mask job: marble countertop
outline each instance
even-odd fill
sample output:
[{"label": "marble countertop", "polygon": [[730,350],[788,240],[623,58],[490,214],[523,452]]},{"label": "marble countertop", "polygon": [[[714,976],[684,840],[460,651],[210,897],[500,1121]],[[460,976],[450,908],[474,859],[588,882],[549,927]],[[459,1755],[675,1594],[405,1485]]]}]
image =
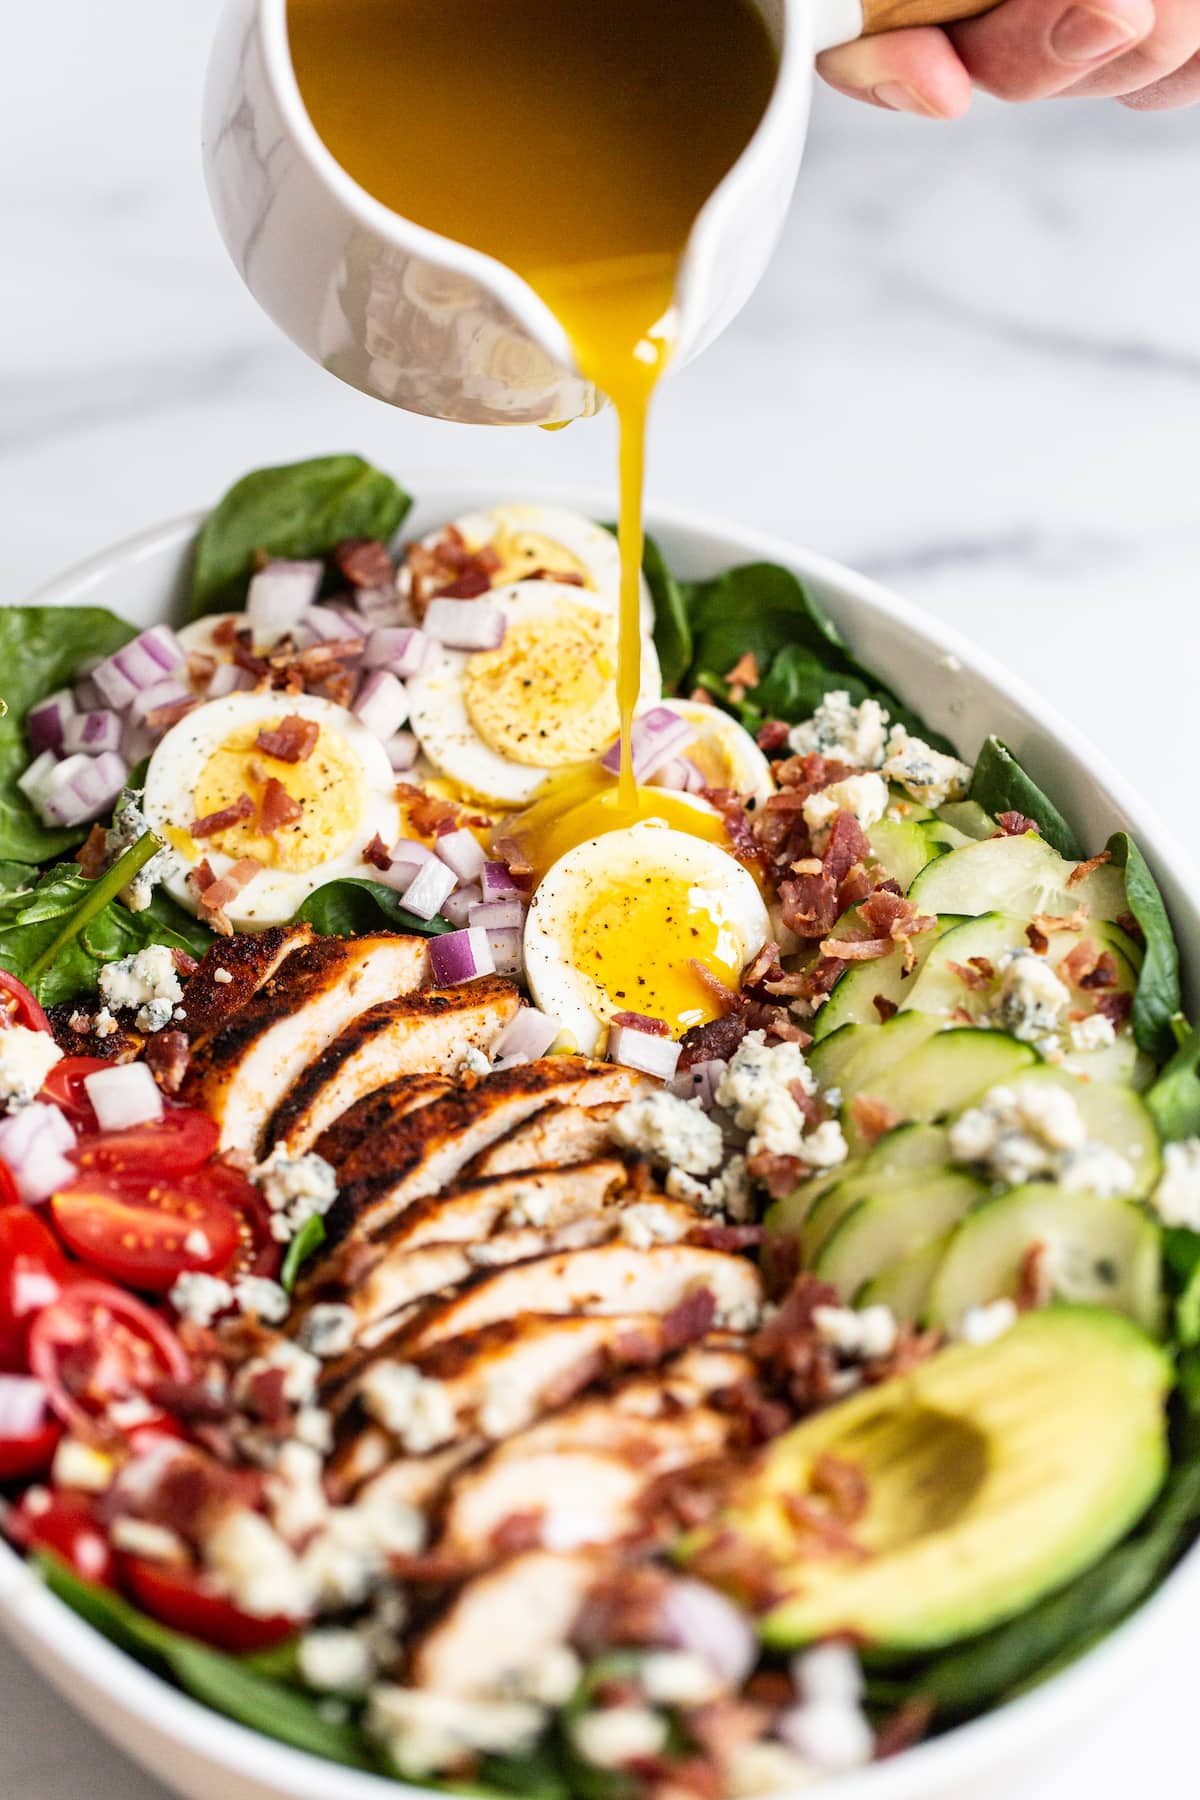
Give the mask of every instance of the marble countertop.
[{"label": "marble countertop", "polygon": [[[1200,304],[1200,113],[1143,116],[1076,100],[1015,112],[985,102],[953,129],[866,110],[823,94],[785,243],[754,301],[703,361],[666,386],[654,424],[649,492],[804,540],[891,583],[996,651],[1125,764],[1185,834],[1195,828],[1191,752],[1200,592]],[[242,289],[217,240],[198,173],[198,91],[218,2],[58,0],[17,9],[6,23],[0,202],[5,278],[0,314],[0,499],[4,598],[16,601],[53,572],[149,523],[209,502],[243,469],[334,449],[361,449],[412,485],[464,472],[524,498],[565,480],[613,481],[611,423],[597,420],[556,435],[447,426],[394,413],[339,385],[278,336]],[[152,1800],[166,1791],[111,1752],[0,1642],[0,1790],[7,1800]],[[1035,1800],[1091,1800],[1140,1788],[1166,1800],[1195,1790],[1184,1774],[1191,1677],[1168,1669],[1053,1769]]]}]

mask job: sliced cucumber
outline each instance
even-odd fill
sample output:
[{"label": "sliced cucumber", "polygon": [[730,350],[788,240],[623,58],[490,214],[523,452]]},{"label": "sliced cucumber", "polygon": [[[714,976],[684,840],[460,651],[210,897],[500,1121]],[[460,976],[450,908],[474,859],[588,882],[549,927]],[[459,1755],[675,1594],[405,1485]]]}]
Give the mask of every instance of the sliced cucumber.
[{"label": "sliced cucumber", "polygon": [[[1015,1083],[1009,1079],[1008,1084],[1024,1088],[1029,1085],[1050,1085],[1066,1089],[1073,1097],[1083,1119],[1089,1141],[1103,1144],[1126,1160],[1135,1174],[1134,1198],[1148,1196],[1159,1180],[1161,1161],[1158,1135],[1147,1106],[1138,1094],[1121,1085],[1080,1078],[1058,1066],[1044,1064],[1021,1075]],[[986,1090],[981,1090],[969,1104],[977,1104]]]},{"label": "sliced cucumber", "polygon": [[875,1304],[887,1305],[900,1322],[919,1324],[924,1322],[932,1283],[952,1239],[952,1232],[947,1232],[922,1244],[902,1258],[889,1264],[859,1290],[853,1299],[857,1308]]},{"label": "sliced cucumber", "polygon": [[855,1205],[826,1237],[811,1266],[820,1277],[837,1287],[842,1298],[849,1298],[888,1265],[906,1257],[962,1220],[972,1207],[987,1197],[988,1189],[984,1182],[950,1169],[935,1179],[918,1179],[888,1187]]},{"label": "sliced cucumber", "polygon": [[[940,936],[930,951],[915,982],[906,990],[901,1008],[948,1015],[965,1010],[976,1020],[984,1020],[995,1004],[1001,961],[1008,952],[1029,949],[1026,918],[990,911],[965,922]],[[1118,939],[1128,935],[1101,920],[1088,930],[1088,936],[1112,952],[1117,974],[1117,990],[1133,994],[1138,976]],[[1054,970],[1080,941],[1080,933],[1061,931],[1049,934],[1045,960]],[[982,987],[971,987],[958,971],[980,957],[995,971],[995,978]],[[1081,989],[1072,993],[1073,1011],[1093,1011],[1095,996]]]},{"label": "sliced cucumber", "polygon": [[1017,1298],[1025,1260],[1036,1245],[1046,1245],[1058,1298],[1100,1305],[1127,1315],[1154,1333],[1161,1328],[1160,1266],[1160,1231],[1136,1204],[1041,1183],[1017,1188],[976,1208],[958,1227],[929,1293],[929,1322],[955,1328],[969,1309],[1000,1297]]},{"label": "sliced cucumber", "polygon": [[[951,1029],[924,1038],[901,1057],[852,1060],[843,1080],[842,1124],[852,1155],[858,1151],[864,1140],[853,1119],[850,1103],[857,1093],[867,1093],[891,1109],[901,1119],[931,1121],[959,1112],[972,1098],[1001,1082],[1011,1082],[1041,1062],[1034,1048],[996,1030]],[[879,1031],[880,1037],[910,1019],[927,1019],[926,1014],[902,1013]],[[864,1070],[864,1081],[856,1079],[859,1066]]]},{"label": "sliced cucumber", "polygon": [[[905,1010],[883,1025],[864,1024],[843,1028],[848,1035],[839,1057],[840,1068],[835,1085],[839,1086],[844,1100],[854,1093],[874,1092],[876,1080],[890,1071],[940,1029],[941,1019]],[[813,1058],[828,1044],[835,1044],[842,1035],[838,1033],[813,1050]]]},{"label": "sliced cucumber", "polygon": [[984,840],[993,837],[998,828],[995,820],[978,802],[966,800],[955,802],[949,802],[937,809],[936,818],[961,832],[970,840]]},{"label": "sliced cucumber", "polygon": [[973,837],[957,828],[935,818],[921,823],[920,828],[929,841],[945,851],[962,847],[974,841]]},{"label": "sliced cucumber", "polygon": [[928,865],[913,884],[909,895],[924,911],[974,913],[997,910],[1030,918],[1040,913],[1067,914],[1085,902],[1093,920],[1115,920],[1129,910],[1122,872],[1105,863],[1069,887],[1068,879],[1077,866],[1066,860],[1034,834],[1013,837],[995,837],[960,848]]},{"label": "sliced cucumber", "polygon": [[[939,920],[938,929],[920,933],[912,938],[913,968],[906,974],[903,944],[898,943],[889,955],[870,962],[849,964],[816,1016],[813,1027],[815,1041],[820,1041],[847,1023],[879,1025],[882,1021],[874,1002],[877,995],[899,1007],[914,985],[917,976],[941,934],[962,922],[955,916],[949,915]],[[833,935],[855,936],[858,907],[845,913]]]},{"label": "sliced cucumber", "polygon": [[867,834],[874,856],[883,866],[890,877],[899,883],[906,892],[919,873],[930,861],[946,852],[946,846],[932,842],[920,823],[894,820],[884,817],[869,828]]},{"label": "sliced cucumber", "polygon": [[766,1221],[768,1230],[790,1236],[808,1232],[808,1222],[823,1214],[822,1234],[845,1209],[889,1182],[911,1180],[914,1176],[942,1170],[948,1161],[947,1136],[944,1128],[923,1124],[904,1124],[885,1134],[863,1158],[846,1164],[833,1175],[807,1182],[771,1209]]}]

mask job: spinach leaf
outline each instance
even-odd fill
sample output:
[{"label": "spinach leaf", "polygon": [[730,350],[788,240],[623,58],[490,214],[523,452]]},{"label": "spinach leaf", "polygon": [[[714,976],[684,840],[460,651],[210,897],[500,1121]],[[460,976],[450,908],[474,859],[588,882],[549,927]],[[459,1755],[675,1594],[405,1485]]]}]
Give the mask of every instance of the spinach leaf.
[{"label": "spinach leaf", "polygon": [[36,866],[17,861],[0,860],[0,892],[6,893],[27,888],[33,885],[39,873]]},{"label": "spinach leaf", "polygon": [[1171,1055],[1176,1045],[1171,1023],[1181,1010],[1179,958],[1173,930],[1158,886],[1136,843],[1124,832],[1111,836],[1107,846],[1115,866],[1123,868],[1129,907],[1140,928],[1145,942],[1145,957],[1138,978],[1132,1017],[1134,1037],[1143,1050],[1160,1060]]},{"label": "spinach leaf", "polygon": [[334,1722],[323,1716],[317,1699],[258,1672],[250,1662],[222,1653],[157,1623],[108,1590],[84,1582],[59,1559],[39,1553],[35,1560],[51,1590],[98,1631],[140,1659],[165,1668],[190,1695],[236,1721],[309,1753],[353,1767],[372,1767],[356,1725],[352,1721]]},{"label": "spinach leaf", "polygon": [[1044,839],[1065,858],[1082,860],[1085,852],[1070,824],[1021,766],[1010,750],[998,739],[993,736],[986,739],[976,764],[968,797],[993,816],[1012,810],[1035,820]]},{"label": "spinach leaf", "polygon": [[1200,1134],[1200,1027],[1193,1026],[1144,1096],[1163,1141],[1171,1142]]},{"label": "spinach leaf", "polygon": [[412,500],[391,478],[356,455],[334,455],[252,472],[234,484],[209,515],[198,535],[193,568],[190,616],[241,608],[258,551],[285,558],[313,558],[327,556],[344,537],[363,536],[390,541],[409,509]]},{"label": "spinach leaf", "polygon": [[665,689],[675,693],[693,660],[692,632],[688,614],[687,588],[671,572],[656,541],[648,535],[644,543],[643,570],[654,603],[654,639]]},{"label": "spinach leaf", "polygon": [[15,783],[32,759],[23,723],[30,708],[50,693],[71,683],[80,665],[91,656],[110,654],[135,637],[135,629],[105,609],[94,607],[0,607],[0,693],[8,708],[0,720],[0,857],[23,863],[40,863],[56,858],[83,840],[86,830],[45,827]]},{"label": "spinach leaf", "polygon": [[318,1215],[312,1215],[292,1239],[285,1255],[279,1277],[281,1285],[289,1293],[293,1290],[301,1267],[319,1248],[324,1242],[327,1234],[323,1219]]},{"label": "spinach leaf", "polygon": [[431,921],[419,918],[404,908],[396,891],[380,883],[357,877],[344,877],[317,888],[301,906],[295,916],[297,921],[310,923],[322,935],[354,936],[386,928],[426,936],[440,935],[454,928],[440,916]]}]

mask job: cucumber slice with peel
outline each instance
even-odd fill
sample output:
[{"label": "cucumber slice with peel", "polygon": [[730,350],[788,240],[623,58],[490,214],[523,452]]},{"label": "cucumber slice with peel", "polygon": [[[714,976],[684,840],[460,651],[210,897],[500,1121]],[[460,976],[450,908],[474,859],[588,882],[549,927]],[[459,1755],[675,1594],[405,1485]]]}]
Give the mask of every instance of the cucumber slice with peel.
[{"label": "cucumber slice with peel", "polygon": [[854,1305],[860,1308],[875,1304],[887,1305],[897,1320],[903,1323],[922,1324],[925,1320],[931,1286],[952,1239],[952,1232],[947,1232],[922,1244],[916,1249],[882,1269],[854,1295]]},{"label": "cucumber slice with peel", "polygon": [[[1126,1087],[1077,1077],[1059,1066],[1043,1064],[1020,1074],[1017,1079],[1006,1079],[1006,1086],[1024,1088],[1028,1085],[1061,1087],[1071,1094],[1082,1117],[1089,1141],[1104,1145],[1122,1157],[1132,1169],[1135,1183],[1130,1198],[1143,1198],[1156,1186],[1162,1169],[1158,1135],[1147,1106],[1140,1096]],[[982,1089],[967,1105],[976,1105],[983,1099],[987,1089]]]},{"label": "cucumber slice with peel", "polygon": [[[844,1098],[851,1092],[874,1091],[869,1085],[877,1075],[907,1057],[941,1026],[941,1019],[905,1010],[884,1024],[865,1024],[846,1027],[812,1048],[808,1060],[823,1087],[839,1086]],[[836,1072],[829,1077],[825,1072],[836,1059]]]},{"label": "cucumber slice with peel", "polygon": [[913,884],[909,896],[924,911],[970,913],[1000,911],[1029,918],[1042,913],[1066,915],[1085,902],[1093,920],[1117,920],[1129,910],[1123,875],[1113,864],[1103,864],[1069,886],[1068,879],[1079,866],[1063,858],[1040,838],[1030,833],[1015,837],[995,837],[954,850],[927,866]]},{"label": "cucumber slice with peel", "polygon": [[998,830],[997,821],[976,801],[966,800],[946,803],[936,810],[936,819],[949,825],[964,834],[967,839],[979,841],[994,837]]},{"label": "cucumber slice with peel", "polygon": [[817,1275],[834,1285],[843,1299],[849,1299],[886,1267],[914,1253],[933,1236],[945,1233],[988,1196],[987,1184],[960,1171],[949,1170],[933,1179],[923,1178],[881,1188],[849,1210],[824,1240],[811,1265]]},{"label": "cucumber slice with peel", "polygon": [[1125,1314],[1154,1334],[1161,1330],[1162,1312],[1160,1283],[1161,1233],[1153,1221],[1134,1203],[1066,1189],[1052,1183],[1037,1183],[1017,1188],[979,1206],[958,1227],[930,1289],[928,1313],[929,1322],[955,1330],[969,1309],[1001,1297],[1017,1298],[1026,1260],[1035,1246],[1046,1246],[1047,1270],[1059,1299],[1099,1305]]},{"label": "cucumber slice with peel", "polygon": [[[852,1155],[863,1148],[863,1134],[855,1124],[851,1102],[858,1093],[866,1094],[884,1104],[901,1120],[938,1120],[956,1113],[991,1086],[1012,1081],[1041,1063],[1036,1049],[999,1031],[952,1028],[928,1035],[900,1057],[885,1058],[878,1050],[873,1060],[864,1055],[849,1064],[842,1081],[842,1126]],[[913,1013],[902,1013],[876,1032],[881,1039],[907,1019],[927,1017]],[[863,1080],[856,1079],[861,1068]]]},{"label": "cucumber slice with peel", "polygon": [[920,823],[893,820],[885,817],[868,828],[867,835],[873,855],[891,877],[906,891],[925,866],[936,857],[946,853],[948,846],[933,842]]},{"label": "cucumber slice with peel", "polygon": [[804,1183],[770,1209],[764,1224],[770,1232],[798,1236],[806,1227],[806,1221],[820,1209],[834,1192],[841,1194],[849,1206],[884,1182],[938,1172],[945,1168],[948,1156],[946,1129],[928,1124],[904,1124],[885,1134],[864,1157]]},{"label": "cucumber slice with peel", "polygon": [[[917,976],[941,935],[963,922],[953,914],[938,920],[938,929],[919,933],[911,939],[913,967],[906,973],[904,947],[900,942],[888,955],[869,962],[849,963],[825,1003],[817,1013],[813,1026],[814,1039],[819,1042],[847,1023],[878,1025],[883,1020],[874,1003],[877,995],[899,1008],[914,986]],[[857,907],[848,910],[832,934],[836,937],[850,937],[860,934]]]},{"label": "cucumber slice with peel", "polygon": [[[989,912],[967,920],[941,936],[930,949],[919,975],[906,990],[901,1009],[946,1014],[965,1012],[981,1022],[995,1005],[1002,961],[1010,952],[1030,950],[1026,918],[997,912]],[[1136,988],[1137,972],[1127,958],[1120,940],[1128,935],[1100,920],[1085,933],[1113,956],[1116,967],[1116,989],[1132,995]],[[1080,942],[1083,933],[1060,931],[1048,934],[1045,962],[1057,972],[1062,961]],[[972,987],[958,971],[970,967],[972,958],[982,958],[996,973],[983,987]],[[1072,990],[1072,1011],[1093,1012],[1096,996],[1085,990]]]}]

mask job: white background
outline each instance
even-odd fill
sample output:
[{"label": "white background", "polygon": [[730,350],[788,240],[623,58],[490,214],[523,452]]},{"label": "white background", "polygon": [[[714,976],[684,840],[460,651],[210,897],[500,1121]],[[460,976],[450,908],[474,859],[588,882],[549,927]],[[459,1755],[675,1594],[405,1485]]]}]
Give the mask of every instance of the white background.
[{"label": "white background", "polygon": [[[955,621],[1021,671],[1122,761],[1185,835],[1193,832],[1200,544],[1200,113],[1154,117],[1076,100],[1016,112],[982,102],[968,122],[948,129],[822,99],[785,244],[760,292],[727,337],[663,393],[652,441],[651,497],[686,502],[809,542],[886,580]],[[278,337],[239,285],[211,226],[197,162],[198,89],[218,0],[6,0],[0,79],[0,598],[14,601],[64,565],[151,522],[208,502],[248,467],[338,449],[363,450],[413,487],[439,475],[495,476],[497,494],[535,498],[541,483],[612,480],[611,424],[603,419],[556,433],[470,430],[404,417],[343,388]],[[1194,1747],[1195,1669],[1167,1668],[1059,1762],[1023,1800],[1174,1799],[1200,1791]],[[112,1753],[0,1643],[0,1793],[4,1800],[162,1800],[163,1790]],[[487,100],[463,123],[486,145]]]}]

